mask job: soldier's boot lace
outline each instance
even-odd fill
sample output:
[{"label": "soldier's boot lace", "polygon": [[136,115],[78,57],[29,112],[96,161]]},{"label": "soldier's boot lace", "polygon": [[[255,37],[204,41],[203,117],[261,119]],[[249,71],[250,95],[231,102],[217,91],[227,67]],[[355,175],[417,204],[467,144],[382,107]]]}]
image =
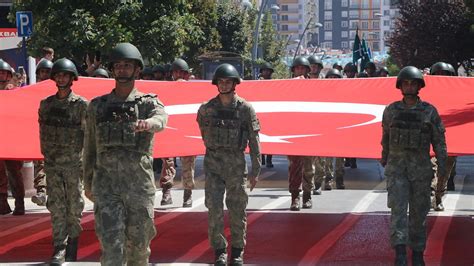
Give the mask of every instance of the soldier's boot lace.
[{"label": "soldier's boot lace", "polygon": [[291,192],[291,196],[292,198],[290,208],[291,211],[299,211],[300,209],[299,191],[297,192]]},{"label": "soldier's boot lace", "polygon": [[312,207],[312,205],[311,192],[303,192],[303,203],[302,208],[307,209],[311,209]]},{"label": "soldier's boot lace", "polygon": [[76,238],[68,238],[68,239],[65,256],[65,260],[69,262],[72,262],[77,261],[78,240],[78,237],[74,237]]},{"label": "soldier's boot lace", "polygon": [[37,205],[40,206],[45,206],[46,204],[46,193],[42,191],[38,191],[36,194],[31,197],[31,201]]},{"label": "soldier's boot lace", "polygon": [[401,245],[395,245],[395,266],[407,266],[407,258],[406,245],[399,244]]},{"label": "soldier's boot lace", "polygon": [[53,266],[57,266],[62,265],[65,261],[66,245],[62,244],[64,245],[55,246],[54,249],[53,256],[52,254],[50,265]]},{"label": "soldier's boot lace", "polygon": [[321,185],[320,183],[316,183],[315,185],[315,189],[313,191],[313,195],[321,195],[322,191],[321,190]]},{"label": "soldier's boot lace", "polygon": [[25,211],[24,198],[16,198],[15,201],[15,207],[13,212],[12,215],[24,215],[25,213]]},{"label": "soldier's boot lace", "polygon": [[412,255],[412,265],[415,266],[424,266],[425,264],[423,256],[423,251],[417,251],[413,250]]},{"label": "soldier's boot lace", "polygon": [[161,205],[170,205],[174,202],[172,202],[171,192],[171,188],[168,187],[164,187],[162,191],[163,195],[162,196]]},{"label": "soldier's boot lace", "polygon": [[215,260],[214,265],[217,266],[226,266],[227,264],[227,254],[226,249],[216,249],[215,252]]},{"label": "soldier's boot lace", "polygon": [[230,265],[233,266],[239,266],[243,265],[243,249],[241,248],[236,248],[232,247],[231,252],[231,256]]},{"label": "soldier's boot lace", "polygon": [[332,178],[333,180],[332,176],[327,176],[325,179],[324,185],[323,189],[326,190],[332,190]]},{"label": "soldier's boot lace", "polygon": [[192,190],[190,189],[186,189],[184,190],[183,203],[183,207],[192,207]]},{"label": "soldier's boot lace", "polygon": [[336,176],[335,181],[336,179],[336,188],[339,189],[345,189],[344,180],[343,176]]},{"label": "soldier's boot lace", "polygon": [[8,199],[7,201],[8,195],[5,193],[0,193],[0,215],[3,215],[11,213],[12,211],[8,203]]}]

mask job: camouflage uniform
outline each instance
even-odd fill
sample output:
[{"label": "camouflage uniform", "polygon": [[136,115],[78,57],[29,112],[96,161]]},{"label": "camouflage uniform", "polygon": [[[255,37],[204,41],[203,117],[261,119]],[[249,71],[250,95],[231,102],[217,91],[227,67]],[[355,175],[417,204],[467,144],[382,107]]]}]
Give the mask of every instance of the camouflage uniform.
[{"label": "camouflage uniform", "polygon": [[[137,89],[133,89],[125,100],[120,99],[113,90],[110,94],[95,98],[91,103],[87,112],[87,127],[85,140],[84,165],[85,189],[92,192],[95,201],[94,207],[96,232],[100,242],[102,251],[101,264],[106,265],[121,265],[127,262],[134,265],[147,265],[150,252],[150,243],[156,234],[154,222],[154,201],[155,187],[152,163],[154,133],[163,130],[167,122],[167,115],[164,110],[163,104],[154,95],[141,93]],[[138,120],[146,120],[151,126],[150,131],[135,132],[135,126]]]},{"label": "camouflage uniform", "polygon": [[[386,163],[385,174],[387,181],[388,199],[387,204],[391,211],[390,241],[393,247],[408,244],[415,251],[424,251],[426,243],[426,217],[430,207],[430,183],[433,177],[430,159],[430,144],[432,145],[441,166],[439,171],[442,176],[446,174],[445,164],[447,155],[443,124],[435,107],[418,99],[416,105],[409,107],[402,101],[394,102],[385,108],[382,123],[383,128],[382,147],[382,162]],[[407,219],[407,211],[409,207],[409,219]]]},{"label": "camouflage uniform", "polygon": [[83,181],[82,170],[82,158],[85,124],[85,118],[88,101],[81,97],[71,92],[65,99],[60,99],[53,95],[41,101],[39,111],[39,116],[41,151],[44,156],[44,170],[47,176],[48,189],[47,193],[48,197],[46,204],[51,214],[51,218],[53,234],[53,243],[55,247],[66,245],[68,237],[73,239],[78,237],[82,229],[80,222],[84,206],[84,202],[82,196]]},{"label": "camouflage uniform", "polygon": [[[22,215],[25,213],[24,202],[25,192],[23,178],[21,170],[23,165],[23,161],[13,160],[0,160],[0,215],[10,214],[11,210],[7,200],[8,196],[8,185],[10,185],[12,195],[15,199],[15,207],[13,215]],[[9,175],[6,173],[9,172]]]},{"label": "camouflage uniform", "polygon": [[233,248],[244,249],[246,241],[246,209],[248,201],[248,196],[246,191],[247,169],[244,151],[248,144],[250,148],[250,153],[252,164],[251,176],[258,176],[260,169],[260,151],[258,133],[260,125],[253,107],[243,99],[235,95],[234,100],[230,106],[223,106],[218,97],[212,99],[208,102],[203,104],[199,109],[197,119],[206,149],[204,160],[204,169],[206,177],[205,190],[205,204],[208,209],[209,220],[208,231],[210,244],[215,250],[224,249],[228,246],[224,233],[224,193],[227,193],[225,201],[230,215],[230,223],[232,244]]}]

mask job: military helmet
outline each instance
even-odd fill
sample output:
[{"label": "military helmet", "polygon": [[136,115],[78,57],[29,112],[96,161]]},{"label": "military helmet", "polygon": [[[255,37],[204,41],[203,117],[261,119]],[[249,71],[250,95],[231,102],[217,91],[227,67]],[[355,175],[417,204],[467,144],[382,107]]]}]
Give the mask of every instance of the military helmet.
[{"label": "military helmet", "polygon": [[164,74],[165,73],[165,69],[163,65],[157,65],[153,67],[152,70],[153,73],[160,72]]},{"label": "military helmet", "polygon": [[357,71],[357,66],[350,62],[348,63],[344,66],[344,67],[343,71],[346,72],[351,72],[356,73]]},{"label": "military helmet", "polygon": [[367,73],[365,72],[359,72],[357,76],[359,78],[368,78],[369,77]]},{"label": "military helmet", "polygon": [[405,66],[399,73],[397,77],[396,86],[399,89],[401,89],[401,83],[405,80],[418,80],[420,83],[421,88],[423,88],[425,85],[422,72],[417,68],[413,66]]},{"label": "military helmet", "polygon": [[321,59],[317,56],[316,55],[312,55],[307,58],[308,62],[309,60],[310,65],[313,64],[320,65],[322,69],[323,67],[323,63]]},{"label": "military helmet", "polygon": [[38,74],[39,70],[42,69],[49,69],[51,70],[53,66],[53,63],[49,60],[44,58],[40,60],[36,67],[36,72],[34,73]]},{"label": "military helmet", "polygon": [[106,69],[101,68],[96,69],[93,73],[92,76],[93,77],[104,77],[109,78],[109,74]]},{"label": "military helmet", "polygon": [[452,76],[456,76],[456,73],[454,68],[451,64],[447,63],[446,63],[448,67],[449,71],[451,75]]},{"label": "military helmet", "polygon": [[76,80],[78,79],[78,72],[76,67],[74,63],[70,60],[66,58],[61,58],[54,63],[50,74],[50,79],[53,80],[55,75],[60,72],[64,72],[69,73],[73,75],[73,79]]},{"label": "military helmet", "polygon": [[230,64],[226,63],[219,65],[216,69],[213,77],[212,82],[213,85],[217,85],[218,79],[221,78],[231,78],[235,80],[236,84],[240,84],[240,76],[238,72],[234,66]]},{"label": "military helmet", "polygon": [[384,72],[388,74],[389,72],[387,67],[385,66],[381,68],[380,71],[380,72]]},{"label": "military helmet", "polygon": [[165,74],[167,72],[169,72],[171,71],[171,64],[168,63],[164,65]]},{"label": "military helmet", "polygon": [[293,62],[292,67],[291,65],[291,69],[292,73],[294,71],[294,67],[299,66],[305,66],[308,70],[309,73],[310,69],[310,62],[306,58],[302,56],[298,56]]},{"label": "military helmet", "polygon": [[153,73],[152,68],[148,67],[144,67],[142,71],[141,72],[142,75],[153,75]]},{"label": "military helmet", "polygon": [[375,70],[376,68],[376,66],[374,62],[369,62],[365,65],[364,69],[366,69],[370,68]]},{"label": "military helmet", "polygon": [[261,74],[264,69],[269,69],[273,74],[274,70],[271,63],[267,62],[263,63],[260,67],[260,72]]},{"label": "military helmet", "polygon": [[172,62],[171,67],[171,71],[181,70],[186,72],[190,72],[190,70],[189,66],[186,61],[180,58],[177,59]]},{"label": "military helmet", "polygon": [[341,78],[343,77],[341,73],[338,69],[334,68],[331,69],[327,72],[325,77],[327,78],[332,77]]},{"label": "military helmet", "polygon": [[3,70],[9,72],[12,76],[13,74],[13,70],[11,66],[5,61],[4,62],[1,58],[0,61],[0,70]]},{"label": "military helmet", "polygon": [[112,69],[113,63],[114,63],[120,60],[133,60],[137,62],[139,66],[139,67],[143,69],[144,65],[141,53],[140,52],[137,48],[137,47],[132,44],[128,43],[119,43],[113,48],[111,52],[110,57],[109,69]]},{"label": "military helmet", "polygon": [[448,64],[447,64],[444,62],[438,62],[434,64],[433,64],[430,69],[430,75],[437,75],[435,74],[439,71],[445,71],[447,75],[449,75],[451,74],[450,71]]},{"label": "military helmet", "polygon": [[342,69],[342,65],[337,62],[335,63],[334,63],[332,67],[333,69],[337,69],[338,67]]}]

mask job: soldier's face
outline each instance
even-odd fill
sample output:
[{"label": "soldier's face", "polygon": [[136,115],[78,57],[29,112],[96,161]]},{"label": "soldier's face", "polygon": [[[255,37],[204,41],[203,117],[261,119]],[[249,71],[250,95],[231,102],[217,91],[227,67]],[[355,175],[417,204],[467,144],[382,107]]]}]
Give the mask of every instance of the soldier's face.
[{"label": "soldier's face", "polygon": [[0,83],[6,82],[10,80],[11,79],[11,75],[10,72],[4,70],[0,70]]},{"label": "soldier's face", "polygon": [[51,70],[52,69],[42,68],[38,71],[38,81],[43,81],[49,79]]},{"label": "soldier's face", "polygon": [[135,61],[131,60],[119,60],[113,64],[113,73],[115,78],[117,82],[124,83],[129,82],[135,79],[139,75],[140,69],[141,68],[137,67]]},{"label": "soldier's face", "polygon": [[306,66],[300,65],[296,66],[293,69],[294,76],[296,77],[304,75],[306,75],[308,71]]},{"label": "soldier's face", "polygon": [[272,71],[269,69],[263,69],[262,72],[261,76],[265,79],[271,79]]},{"label": "soldier's face", "polygon": [[235,90],[235,86],[236,86],[234,79],[230,78],[219,78],[217,81],[217,85],[218,89],[221,94],[226,94],[231,92]]},{"label": "soldier's face", "polygon": [[418,80],[403,80],[401,84],[401,88],[403,95],[417,95],[420,88],[420,85]]},{"label": "soldier's face", "polygon": [[320,65],[318,64],[312,64],[310,65],[311,71],[311,73],[315,73],[319,74],[322,69]]},{"label": "soldier's face", "polygon": [[58,88],[63,89],[70,87],[72,80],[72,75],[69,73],[63,72],[59,72],[54,75],[54,79]]},{"label": "soldier's face", "polygon": [[356,73],[354,72],[350,69],[346,69],[345,71],[344,69],[344,72],[347,78],[354,78]]}]

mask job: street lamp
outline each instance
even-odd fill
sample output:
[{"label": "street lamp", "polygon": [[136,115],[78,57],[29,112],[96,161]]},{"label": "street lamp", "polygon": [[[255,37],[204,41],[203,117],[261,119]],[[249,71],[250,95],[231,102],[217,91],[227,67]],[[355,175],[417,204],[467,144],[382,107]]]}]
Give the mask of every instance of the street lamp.
[{"label": "street lamp", "polygon": [[[303,39],[307,30],[308,30],[310,23],[311,25],[312,19],[313,18],[310,18],[304,29],[304,30],[300,37],[298,44],[296,48],[295,54],[293,58],[293,62],[298,54],[301,43],[301,42]],[[311,27],[314,28],[319,28],[323,26],[321,23],[317,22]],[[318,33],[318,46],[319,44],[319,31]]]}]

